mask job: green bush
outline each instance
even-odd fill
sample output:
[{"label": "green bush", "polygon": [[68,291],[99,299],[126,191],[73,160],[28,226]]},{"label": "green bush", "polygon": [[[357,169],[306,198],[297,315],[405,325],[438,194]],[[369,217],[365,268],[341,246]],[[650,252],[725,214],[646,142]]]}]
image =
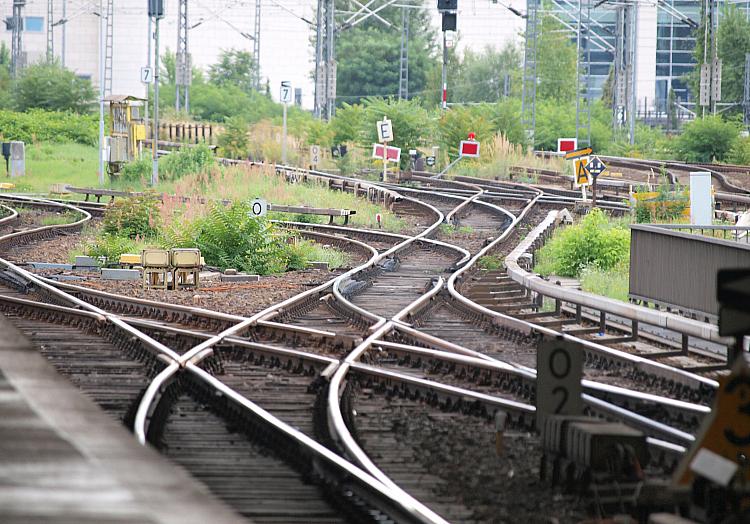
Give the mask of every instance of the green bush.
[{"label": "green bush", "polygon": [[628,229],[617,223],[610,223],[605,213],[596,207],[577,224],[558,230],[553,237],[537,254],[539,262],[535,270],[541,273],[572,277],[577,277],[585,267],[593,266],[606,271],[629,258],[630,234]]},{"label": "green bush", "polygon": [[103,221],[103,234],[126,238],[147,237],[156,235],[159,230],[160,217],[158,208],[159,204],[159,197],[151,192],[144,195],[117,200],[106,209]]},{"label": "green bush", "polygon": [[120,170],[119,175],[120,180],[131,182],[145,183],[150,180],[153,168],[152,167],[152,160],[149,158],[144,158],[130,162],[125,163]]},{"label": "green bush", "polygon": [[121,255],[125,253],[140,253],[144,246],[143,244],[134,239],[120,236],[113,234],[106,234],[100,236],[85,244],[84,249],[85,254],[96,259],[104,258],[104,265],[112,264],[118,262]]},{"label": "green bush", "polygon": [[690,162],[702,162],[723,161],[735,144],[739,136],[740,126],[737,121],[727,121],[718,116],[708,116],[701,119],[697,119],[685,125],[681,134],[676,141],[678,154],[680,159]]},{"label": "green bush", "polygon": [[221,155],[227,158],[238,159],[243,159],[247,158],[249,146],[249,137],[248,135],[249,127],[246,121],[242,117],[239,116],[228,119],[223,132],[218,137],[218,144],[221,149]]},{"label": "green bush", "polygon": [[13,95],[15,108],[22,112],[32,108],[39,108],[54,111],[71,111],[82,113],[90,110],[96,96],[90,81],[77,77],[73,71],[64,68],[57,62],[41,62],[24,68],[15,83]]},{"label": "green bush", "polygon": [[187,175],[205,172],[211,167],[215,165],[215,158],[210,148],[204,144],[193,147],[185,147],[176,152],[170,154],[161,159],[159,163],[159,170],[160,178],[167,180],[175,180]]},{"label": "green bush", "polygon": [[98,145],[98,118],[93,115],[80,115],[72,113],[48,111],[36,109],[22,113],[4,110],[0,110],[0,138],[6,141],[13,140],[19,140],[29,143],[48,141],[60,143],[74,142],[86,145]]},{"label": "green bush", "polygon": [[207,264],[224,269],[233,268],[252,273],[265,274],[280,272],[286,269],[289,260],[284,237],[276,232],[269,221],[251,217],[249,204],[245,202],[237,202],[228,207],[218,203],[214,204],[207,215],[187,224],[176,223],[171,230],[166,232],[168,247],[199,247]]},{"label": "green bush", "polygon": [[750,165],[750,137],[744,137],[735,141],[728,155],[727,160],[731,163],[743,165]]}]

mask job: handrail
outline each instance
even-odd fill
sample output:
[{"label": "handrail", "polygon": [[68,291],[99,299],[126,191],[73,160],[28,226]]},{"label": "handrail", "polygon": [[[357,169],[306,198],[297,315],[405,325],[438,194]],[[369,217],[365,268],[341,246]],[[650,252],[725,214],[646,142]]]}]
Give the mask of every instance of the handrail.
[{"label": "handrail", "polygon": [[728,339],[719,335],[718,327],[708,324],[666,312],[657,311],[577,290],[554,285],[547,282],[540,277],[525,270],[518,263],[519,257],[529,249],[534,241],[540,236],[541,232],[550,226],[549,215],[547,220],[536,228],[507,256],[505,261],[508,274],[512,279],[527,288],[547,296],[588,307],[604,312],[648,324],[676,331],[680,333],[717,343],[728,344]]}]

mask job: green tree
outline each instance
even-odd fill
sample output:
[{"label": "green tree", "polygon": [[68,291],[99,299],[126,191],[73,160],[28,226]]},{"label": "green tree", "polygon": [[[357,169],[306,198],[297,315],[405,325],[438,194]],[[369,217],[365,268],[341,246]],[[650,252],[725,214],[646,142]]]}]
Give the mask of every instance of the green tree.
[{"label": "green tree", "polygon": [[248,135],[249,127],[246,121],[240,116],[236,116],[228,119],[226,123],[224,131],[218,136],[218,144],[222,151],[222,155],[229,158],[242,159],[247,157],[249,146],[249,137]]},{"label": "green tree", "polygon": [[25,111],[31,108],[39,108],[56,111],[72,111],[80,113],[88,111],[95,98],[95,93],[89,80],[80,79],[71,71],[64,68],[57,62],[43,62],[25,68],[15,83],[13,91],[14,106],[20,111]]},{"label": "green tree", "polygon": [[240,88],[242,91],[249,92],[254,90],[254,82],[257,66],[250,52],[233,49],[222,50],[218,62],[209,67],[208,76],[210,82],[219,86],[231,85]]},{"label": "green tree", "polygon": [[714,160],[723,161],[738,139],[741,125],[736,121],[727,121],[718,116],[711,115],[686,124],[677,140],[677,152],[681,159],[690,162],[710,162]]},{"label": "green tree", "polygon": [[718,53],[722,61],[722,101],[738,102],[742,100],[744,92],[745,54],[750,52],[750,23],[743,12],[734,5],[727,5],[724,10],[718,30]]},{"label": "green tree", "polygon": [[401,148],[401,164],[402,168],[408,164],[409,158],[408,151],[424,144],[427,137],[434,136],[434,122],[430,119],[426,110],[421,106],[417,100],[403,100],[375,98],[368,98],[363,102],[364,108],[364,115],[362,121],[362,128],[360,132],[361,144],[366,147],[378,141],[376,123],[386,116],[392,121],[394,140],[389,145]]},{"label": "green tree", "polygon": [[360,104],[353,104],[344,103],[337,111],[330,125],[334,132],[333,141],[336,144],[351,143],[363,142],[362,132],[365,126],[365,112],[364,107]]},{"label": "green tree", "polygon": [[521,67],[522,55],[519,48],[512,43],[508,43],[500,52],[488,46],[480,54],[467,49],[461,60],[456,61],[451,69],[451,76],[454,86],[452,90],[452,101],[461,103],[468,102],[494,102],[504,97],[505,77],[509,76],[510,96],[517,96],[521,95],[522,79],[522,71]]},{"label": "green tree", "polygon": [[461,140],[466,140],[469,132],[473,132],[480,143],[489,141],[494,134],[494,126],[491,120],[491,111],[488,104],[480,104],[480,105],[452,107],[449,111],[442,111],[438,122],[440,147],[443,151],[447,151],[449,156],[454,159],[458,154],[458,147]]},{"label": "green tree", "polygon": [[10,64],[11,61],[10,52],[5,42],[0,42],[0,109],[10,108],[12,106],[11,87]]},{"label": "green tree", "polygon": [[[336,46],[337,68],[337,98],[342,102],[354,103],[364,98],[374,96],[393,96],[398,93],[399,79],[401,30],[401,8],[389,7],[379,11],[378,15],[390,23],[389,28],[372,16],[354,27],[344,26],[337,35]],[[430,18],[427,12],[411,10],[410,15],[409,50],[409,93],[416,94],[421,92],[426,88],[428,71],[432,65],[432,56],[434,49],[434,33],[431,27]],[[358,8],[354,3],[349,4],[350,9],[354,12]],[[347,9],[346,2],[340,9]]]},{"label": "green tree", "polygon": [[538,48],[537,73],[538,80],[537,95],[540,99],[553,99],[560,103],[574,102],[576,92],[575,75],[577,59],[575,46],[571,41],[569,34],[562,25],[548,14],[541,19],[541,31],[537,43]]}]

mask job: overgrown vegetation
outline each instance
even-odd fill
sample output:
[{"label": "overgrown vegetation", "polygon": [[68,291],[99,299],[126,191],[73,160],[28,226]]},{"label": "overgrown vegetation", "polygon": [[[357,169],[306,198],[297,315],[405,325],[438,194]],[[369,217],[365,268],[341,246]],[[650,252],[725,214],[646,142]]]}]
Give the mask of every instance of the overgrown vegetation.
[{"label": "overgrown vegetation", "polygon": [[551,274],[570,277],[579,277],[584,268],[595,267],[605,272],[628,260],[630,245],[630,232],[621,221],[610,220],[601,209],[595,208],[577,224],[557,230],[553,236],[537,253],[538,261],[535,271],[547,276]]},{"label": "overgrown vegetation", "polygon": [[83,251],[90,256],[104,259],[105,264],[116,263],[122,253],[138,253],[146,247],[198,247],[208,265],[223,269],[232,268],[263,275],[301,269],[316,261],[327,262],[332,269],[348,263],[348,256],[337,250],[297,238],[288,232],[278,229],[266,218],[251,217],[249,201],[239,201],[229,205],[217,201],[197,212],[188,212],[184,209],[166,208],[154,193],[135,197],[118,200],[106,210],[101,234],[87,241]]}]

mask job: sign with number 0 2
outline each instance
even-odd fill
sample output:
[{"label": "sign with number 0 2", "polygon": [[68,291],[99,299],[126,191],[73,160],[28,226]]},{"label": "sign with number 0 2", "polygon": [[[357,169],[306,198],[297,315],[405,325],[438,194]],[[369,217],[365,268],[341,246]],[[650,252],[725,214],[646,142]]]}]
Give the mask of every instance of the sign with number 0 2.
[{"label": "sign with number 0 2", "polygon": [[583,349],[580,343],[569,341],[558,337],[553,339],[546,338],[541,341],[537,349],[537,385],[536,392],[537,414],[537,428],[543,427],[543,418],[548,415],[560,414],[565,415],[579,415],[583,413],[583,409],[581,380],[583,359]]}]

